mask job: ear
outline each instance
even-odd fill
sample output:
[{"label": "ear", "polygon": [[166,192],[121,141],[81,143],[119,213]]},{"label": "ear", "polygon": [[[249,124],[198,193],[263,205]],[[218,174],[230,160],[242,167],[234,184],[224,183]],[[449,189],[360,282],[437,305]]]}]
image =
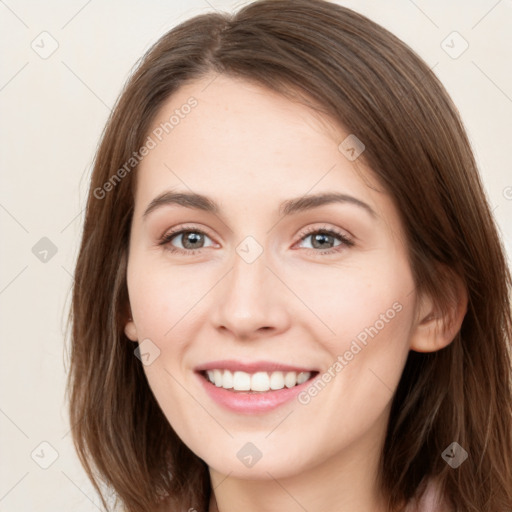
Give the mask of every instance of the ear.
[{"label": "ear", "polygon": [[448,287],[446,291],[450,299],[446,308],[441,311],[434,303],[431,297],[423,293],[419,298],[416,320],[410,339],[410,349],[419,352],[433,352],[443,349],[451,343],[459,331],[466,313],[468,300],[466,288],[463,283],[462,279],[458,276],[451,273],[449,278],[444,281],[444,286]]},{"label": "ear", "polygon": [[127,320],[126,319],[124,330],[126,336],[132,341],[138,341],[137,329],[132,317],[131,307],[128,302],[124,309],[125,313],[124,316]]},{"label": "ear", "polygon": [[132,341],[134,342],[138,341],[137,329],[133,320],[126,279],[127,272],[128,252],[127,250],[123,250],[121,257],[119,268],[119,272],[125,276],[125,282],[123,288],[123,296],[121,300],[121,308],[122,314],[120,324],[125,323],[124,330],[125,335]]},{"label": "ear", "polygon": [[131,318],[126,322],[125,326],[124,331],[127,337],[132,341],[138,341],[138,339],[137,330],[134,322],[132,318]]}]

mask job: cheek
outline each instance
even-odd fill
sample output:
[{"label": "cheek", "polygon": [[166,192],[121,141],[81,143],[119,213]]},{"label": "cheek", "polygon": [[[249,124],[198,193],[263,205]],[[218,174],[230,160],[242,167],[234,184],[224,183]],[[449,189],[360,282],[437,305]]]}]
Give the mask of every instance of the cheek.
[{"label": "cheek", "polygon": [[[345,411],[358,411],[359,422],[373,421],[389,402],[400,379],[409,350],[409,339],[413,318],[414,295],[410,293],[410,283],[408,279],[394,279],[389,274],[386,282],[369,281],[353,283],[350,294],[339,295],[336,299],[326,303],[326,308],[330,308],[332,321],[331,325],[336,334],[322,340],[322,344],[330,355],[331,361],[328,367],[320,377],[332,389],[324,396],[333,402],[333,408],[325,415],[342,418]],[[343,408],[335,407],[338,403],[343,403]],[[320,409],[315,413],[322,414]]]},{"label": "cheek", "polygon": [[373,254],[355,265],[319,266],[313,270],[296,269],[286,272],[286,281],[293,284],[294,291],[308,307],[313,315],[306,315],[308,323],[319,333],[324,332],[323,338],[332,341],[331,348],[335,351],[347,349],[347,342],[359,336],[362,342],[369,336],[366,329],[376,326],[377,330],[391,332],[389,325],[400,323],[406,315],[397,311],[406,307],[412,299],[411,292],[414,288],[413,280],[407,263],[401,259],[397,259],[382,257],[378,254]]},{"label": "cheek", "polygon": [[363,409],[371,402],[370,410],[377,404],[387,403],[400,378],[409,349],[409,337],[413,321],[414,283],[407,260],[389,249],[388,255],[374,253],[362,265],[338,267],[338,272],[324,271],[303,278],[299,293],[306,294],[315,314],[325,324],[315,331],[324,335],[315,337],[329,355],[330,361],[324,373],[324,381],[332,382],[332,392],[330,399],[342,396],[345,406],[351,404],[354,410]]},{"label": "cheek", "polygon": [[142,335],[146,337],[160,337],[173,325],[169,322],[173,319],[169,316],[171,309],[170,305],[173,298],[172,289],[162,286],[162,284],[152,279],[151,275],[146,274],[144,279],[137,279],[130,290],[130,303],[140,339]]},{"label": "cheek", "polygon": [[148,337],[153,336],[162,340],[167,339],[186,323],[186,317],[191,308],[205,293],[204,286],[200,284],[203,280],[193,279],[192,275],[181,267],[173,268],[162,268],[158,266],[145,265],[138,267],[134,264],[128,277],[129,283],[129,289],[130,303],[139,334]]}]

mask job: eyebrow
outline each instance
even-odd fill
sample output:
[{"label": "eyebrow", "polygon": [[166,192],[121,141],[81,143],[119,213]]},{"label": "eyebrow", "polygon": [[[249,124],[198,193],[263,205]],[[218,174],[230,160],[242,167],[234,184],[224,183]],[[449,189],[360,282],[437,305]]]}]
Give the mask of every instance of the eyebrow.
[{"label": "eyebrow", "polygon": [[[319,207],[325,205],[336,203],[342,203],[351,204],[359,207],[368,213],[374,218],[378,217],[375,211],[366,203],[350,195],[339,193],[320,193],[286,200],[281,203],[278,210],[280,216],[288,216]],[[195,209],[216,214],[220,214],[220,207],[215,201],[204,195],[196,193],[167,191],[154,198],[148,206],[143,214],[143,220],[147,218],[150,213],[166,205],[176,205],[188,208]]]}]

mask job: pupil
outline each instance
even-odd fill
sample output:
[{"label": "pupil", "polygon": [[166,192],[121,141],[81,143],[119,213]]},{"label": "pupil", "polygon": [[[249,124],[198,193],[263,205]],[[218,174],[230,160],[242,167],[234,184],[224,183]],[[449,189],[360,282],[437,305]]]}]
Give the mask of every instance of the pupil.
[{"label": "pupil", "polygon": [[199,242],[201,242],[202,238],[203,235],[196,233],[192,232],[188,232],[185,236],[185,242],[184,246],[188,248],[198,248],[196,247],[187,247],[187,244],[191,243],[192,244]]},{"label": "pupil", "polygon": [[316,245],[314,244],[319,243],[319,247],[322,248],[325,246],[325,243],[321,243],[322,238],[324,242],[326,242],[325,238],[332,238],[332,236],[331,235],[323,234],[318,234],[313,237],[313,244],[314,248]]}]

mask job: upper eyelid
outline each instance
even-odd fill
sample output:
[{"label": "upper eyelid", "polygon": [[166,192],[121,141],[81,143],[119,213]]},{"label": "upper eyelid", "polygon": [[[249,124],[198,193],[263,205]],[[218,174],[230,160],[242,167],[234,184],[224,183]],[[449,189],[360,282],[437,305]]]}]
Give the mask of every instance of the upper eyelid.
[{"label": "upper eyelid", "polygon": [[[334,227],[327,225],[320,226],[322,227],[316,226],[311,226],[305,229],[305,231],[301,231],[301,236],[303,237],[312,233],[324,231],[331,231],[335,233],[340,236],[344,236],[347,238],[354,239],[355,237],[350,233],[346,230],[342,228]],[[346,235],[342,232],[348,233]]]},{"label": "upper eyelid", "polygon": [[[170,234],[176,234],[180,233],[184,231],[197,231],[205,234],[209,236],[208,229],[200,227],[193,225],[190,226],[185,224],[178,227],[164,232],[163,236]],[[301,235],[309,234],[312,232],[327,230],[340,231],[345,231],[347,234],[347,236],[354,237],[348,231],[342,228],[333,227],[329,225],[325,225],[319,226],[309,226],[300,231]]]}]

